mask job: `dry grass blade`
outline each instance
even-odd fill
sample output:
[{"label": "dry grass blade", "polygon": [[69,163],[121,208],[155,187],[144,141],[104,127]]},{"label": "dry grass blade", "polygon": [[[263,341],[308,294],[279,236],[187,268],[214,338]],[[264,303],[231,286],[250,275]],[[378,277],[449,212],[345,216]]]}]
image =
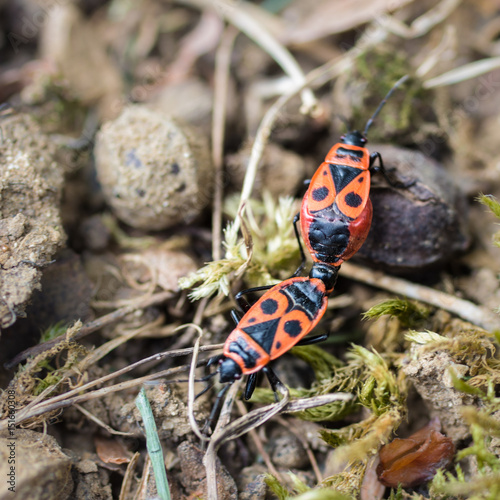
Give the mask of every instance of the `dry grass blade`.
[{"label": "dry grass blade", "polygon": [[[99,398],[111,393],[139,386],[143,383],[165,377],[179,374],[188,370],[187,365],[169,369],[145,376],[96,390],[87,394],[82,394],[82,392],[126,373],[143,364],[160,359],[187,355],[193,352],[192,348],[181,349],[181,350],[159,353],[139,361],[113,373],[78,387],[65,393],[44,401],[43,398],[50,392],[54,390],[54,386],[49,387],[44,393],[28,406],[18,410],[16,417],[16,422],[20,423],[52,411],[63,409],[77,403]],[[223,347],[223,343],[218,345],[200,347],[200,351],[209,351],[219,349]],[[7,429],[8,421],[5,419],[0,422],[0,431]]]},{"label": "dry grass blade", "polygon": [[[255,429],[251,429],[249,432],[249,435],[253,442],[259,454],[266,465],[270,473],[281,481],[282,481],[281,475],[278,471],[274,466],[269,455],[265,449],[261,439]],[[236,401],[238,409],[240,413],[243,417],[249,414],[247,410],[245,406],[241,400]]]},{"label": "dry grass blade", "polygon": [[159,316],[156,320],[137,329],[132,330],[113,339],[100,346],[87,355],[78,365],[80,371],[83,371],[97,362],[115,349],[144,332],[155,326],[159,327],[164,321],[164,317]]},{"label": "dry grass blade", "polygon": [[[224,18],[243,32],[271,56],[287,75],[296,83],[301,86],[305,84],[305,76],[297,62],[288,50],[281,44],[260,24],[255,20],[243,2],[238,3],[225,0],[187,0],[178,0],[179,2],[203,9],[208,8],[214,9]],[[303,112],[308,113],[314,111],[317,105],[317,101],[314,95],[310,89],[302,89]]]},{"label": "dry grass blade", "polygon": [[195,373],[197,365],[200,344],[203,334],[203,330],[197,325],[183,325],[186,326],[191,326],[197,330],[199,334],[194,346],[191,364],[189,373],[188,392],[188,416],[191,428],[198,438],[204,442],[210,439],[203,435],[198,425],[194,416],[195,388],[194,384],[195,382]]},{"label": "dry grass blade", "polygon": [[454,84],[474,78],[494,70],[500,68],[500,57],[493,57],[466,64],[433,78],[426,80],[423,84],[423,88],[431,88],[445,86]]},{"label": "dry grass blade", "polygon": [[226,426],[213,434],[209,447],[216,450],[226,441],[230,439],[235,439],[264,423],[274,416],[282,412],[288,404],[290,400],[289,390],[285,386],[281,384],[277,387],[283,397],[279,402],[265,407],[259,408],[230,423]]},{"label": "dry grass blade", "polygon": [[217,485],[216,470],[217,450],[218,448],[213,445],[215,436],[221,433],[225,425],[229,422],[232,406],[238,393],[239,388],[241,384],[241,379],[234,382],[229,389],[215,429],[212,437],[209,443],[204,459],[204,463],[206,471],[207,485],[207,499],[217,499]]},{"label": "dry grass blade", "polygon": [[134,472],[135,474],[135,468],[140,457],[140,453],[136,452],[133,456],[128,465],[122,483],[118,500],[126,500],[129,496],[129,492],[133,483],[135,483]]},{"label": "dry grass blade", "polygon": [[[142,297],[138,299],[136,303],[128,305],[101,317],[82,326],[82,328],[71,337],[71,340],[77,341],[107,325],[114,322],[139,309],[143,309],[153,305],[159,304],[175,296],[172,291],[166,291],[150,296],[146,298]],[[50,349],[66,338],[65,334],[51,340],[27,349],[18,354],[10,361],[5,364],[6,368],[11,369],[30,356],[36,356]]]},{"label": "dry grass blade", "polygon": [[214,91],[214,100],[212,122],[212,158],[214,165],[214,195],[212,221],[212,233],[213,237],[212,250],[212,256],[213,260],[221,260],[222,214],[223,184],[223,155],[224,135],[227,101],[227,92],[229,80],[229,72],[232,50],[236,36],[238,32],[233,27],[229,27],[224,32],[215,56]]},{"label": "dry grass blade", "polygon": [[409,26],[392,16],[381,16],[374,21],[378,22],[389,31],[394,34],[408,39],[423,36],[436,26],[446,20],[459,4],[462,0],[443,0],[414,20]]},{"label": "dry grass blade", "polygon": [[79,404],[74,404],[75,408],[83,414],[90,420],[94,422],[99,426],[106,430],[108,432],[113,435],[132,436],[135,434],[128,432],[117,431],[98,418]]},{"label": "dry grass blade", "polygon": [[[289,391],[285,386],[281,385],[277,388],[283,395],[282,400],[277,403],[254,410],[234,421],[222,428],[215,431],[209,444],[205,457],[205,466],[207,470],[208,494],[208,498],[216,498],[215,468],[216,454],[219,447],[226,441],[230,439],[235,439],[240,436],[261,425],[277,414],[296,412],[328,404],[337,401],[347,401],[355,397],[350,394],[341,393],[329,394],[292,401],[289,400]],[[212,481],[212,489],[209,489]]]}]

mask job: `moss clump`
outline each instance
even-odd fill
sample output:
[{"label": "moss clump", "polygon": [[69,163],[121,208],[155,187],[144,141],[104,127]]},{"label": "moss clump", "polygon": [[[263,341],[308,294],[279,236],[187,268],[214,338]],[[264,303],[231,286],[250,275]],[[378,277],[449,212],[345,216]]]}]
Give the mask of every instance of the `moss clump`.
[{"label": "moss clump", "polygon": [[[178,281],[182,289],[190,288],[201,282],[190,294],[191,299],[198,300],[216,293],[228,295],[231,281],[244,273],[249,287],[275,284],[292,274],[300,262],[299,251],[293,228],[292,220],[298,209],[295,199],[288,197],[280,198],[277,203],[269,194],[264,194],[262,201],[251,200],[250,205],[250,216],[248,222],[242,222],[242,230],[244,237],[240,237],[236,223],[229,224],[224,232],[225,258],[210,262],[191,275]],[[236,212],[234,199],[226,205],[227,212]]]}]

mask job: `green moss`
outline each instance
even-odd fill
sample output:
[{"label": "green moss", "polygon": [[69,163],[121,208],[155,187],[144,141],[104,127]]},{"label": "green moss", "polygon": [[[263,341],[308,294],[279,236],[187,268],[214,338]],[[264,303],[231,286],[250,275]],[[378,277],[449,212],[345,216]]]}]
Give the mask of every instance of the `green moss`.
[{"label": "green moss", "polygon": [[42,332],[41,337],[39,343],[43,343],[58,337],[66,332],[69,326],[63,321],[61,321],[51,326],[46,329],[46,330]]},{"label": "green moss", "polygon": [[356,496],[347,495],[337,490],[330,488],[311,488],[301,481],[298,476],[290,472],[288,474],[292,483],[292,488],[290,490],[281,484],[276,477],[269,474],[266,475],[265,481],[270,490],[279,500],[287,500],[291,499],[298,500],[355,500]]},{"label": "green moss", "polygon": [[489,195],[479,194],[479,195],[476,199],[476,200],[490,209],[490,210],[495,216],[496,217],[500,219],[500,203],[493,195]]},{"label": "green moss", "polygon": [[400,299],[391,299],[382,302],[370,308],[363,316],[364,319],[372,319],[387,315],[398,318],[403,326],[407,328],[414,327],[419,324],[428,317],[430,313],[430,309],[417,302]]},{"label": "green moss", "polygon": [[330,379],[335,370],[343,366],[342,361],[327,352],[319,346],[312,345],[308,346],[304,346],[294,347],[290,352],[292,354],[308,363],[315,373],[315,376],[318,381],[326,380]]},{"label": "green moss", "polygon": [[[500,202],[492,195],[487,195],[481,194],[475,200],[479,202],[489,208],[495,217],[500,219]],[[500,247],[500,232],[498,232],[493,235],[493,242],[496,246]]]},{"label": "green moss", "polygon": [[[294,233],[292,221],[298,208],[294,199],[289,197],[281,198],[276,202],[269,193],[264,193],[262,201],[251,200],[250,204],[253,216],[247,223],[242,224],[243,237],[240,236],[234,223],[228,225],[224,233],[225,257],[218,261],[210,262],[193,274],[179,281],[180,287],[184,289],[193,287],[196,283],[202,283],[189,294],[194,301],[216,293],[229,295],[230,283],[245,272],[245,281],[249,287],[275,284],[293,274],[300,262],[299,248]],[[237,201],[234,197],[227,202],[226,211],[235,218],[237,207]]]}]

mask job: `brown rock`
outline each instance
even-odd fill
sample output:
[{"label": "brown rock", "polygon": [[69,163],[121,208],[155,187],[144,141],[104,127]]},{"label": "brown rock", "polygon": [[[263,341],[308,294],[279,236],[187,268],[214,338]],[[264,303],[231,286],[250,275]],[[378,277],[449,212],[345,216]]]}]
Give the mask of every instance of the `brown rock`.
[{"label": "brown rock", "polygon": [[467,226],[467,206],[465,198],[454,181],[436,161],[418,152],[392,146],[383,146],[378,145],[369,147],[371,152],[376,151],[380,152],[389,175],[397,182],[412,185],[400,188],[390,186],[378,176],[374,179],[370,197],[373,204],[373,218],[370,232],[358,255],[370,263],[391,272],[406,273],[417,271],[442,264],[455,254],[465,251],[470,241]]}]

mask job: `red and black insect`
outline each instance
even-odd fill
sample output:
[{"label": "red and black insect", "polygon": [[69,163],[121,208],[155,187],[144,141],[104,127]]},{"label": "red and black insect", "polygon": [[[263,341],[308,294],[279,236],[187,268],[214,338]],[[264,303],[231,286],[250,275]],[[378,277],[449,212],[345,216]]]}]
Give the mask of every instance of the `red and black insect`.
[{"label": "red and black insect", "polygon": [[[328,296],[333,290],[337,278],[338,268],[317,262],[312,268],[308,277],[292,277],[274,286],[258,287],[239,292],[236,296],[236,301],[245,314],[241,317],[233,310],[233,318],[237,325],[226,340],[222,355],[212,359],[211,363],[219,361],[218,371],[221,383],[231,383],[245,375],[249,375],[244,394],[245,400],[250,398],[256,386],[258,372],[263,371],[267,376],[273,389],[280,383],[278,378],[268,365],[270,361],[279,357],[296,345],[305,345],[326,340],[327,334],[304,338],[316,325],[322,317],[326,309]],[[261,290],[268,290],[253,306],[249,304],[243,295]]]},{"label": "red and black insect", "polygon": [[[296,224],[300,220],[301,232],[313,261],[327,263],[333,266],[339,266],[354,255],[364,243],[370,229],[372,217],[372,205],[369,197],[372,173],[381,172],[391,185],[395,185],[387,176],[380,153],[370,154],[366,146],[368,129],[394,90],[407,80],[407,75],[396,82],[368,121],[363,132],[352,131],[342,136],[340,142],[333,146],[312,178],[307,191],[303,199],[300,212],[294,217],[294,225],[302,256],[302,263],[297,272],[303,267],[305,260]],[[378,159],[378,166],[374,165]]]}]

